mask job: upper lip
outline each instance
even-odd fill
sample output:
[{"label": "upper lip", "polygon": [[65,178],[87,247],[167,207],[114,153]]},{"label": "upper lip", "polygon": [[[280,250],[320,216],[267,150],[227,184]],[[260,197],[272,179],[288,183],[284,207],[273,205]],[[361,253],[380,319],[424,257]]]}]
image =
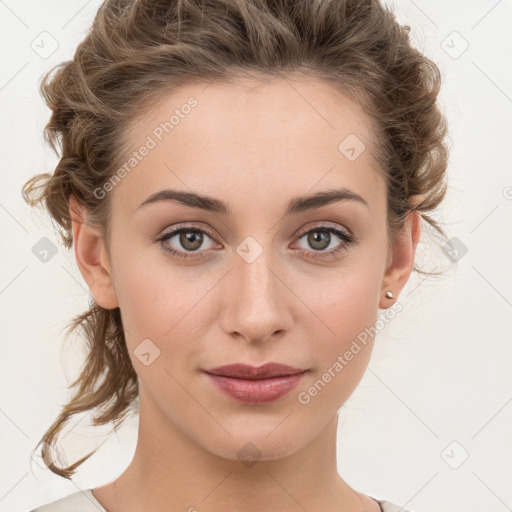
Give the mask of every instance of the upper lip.
[{"label": "upper lip", "polygon": [[306,370],[279,363],[271,362],[257,367],[241,363],[225,365],[205,370],[205,372],[213,375],[252,380],[258,380],[275,377],[292,375],[302,373]]}]

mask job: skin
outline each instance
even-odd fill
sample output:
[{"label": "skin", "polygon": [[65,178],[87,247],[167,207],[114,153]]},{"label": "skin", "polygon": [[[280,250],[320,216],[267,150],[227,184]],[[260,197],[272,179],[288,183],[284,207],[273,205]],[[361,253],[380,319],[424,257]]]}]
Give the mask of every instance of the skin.
[{"label": "skin", "polygon": [[[312,386],[365,328],[375,324],[379,309],[391,307],[409,278],[420,233],[419,214],[409,214],[403,238],[389,245],[386,236],[386,188],[377,163],[368,149],[352,162],[337,150],[339,143],[352,132],[369,147],[371,122],[361,107],[325,83],[306,78],[295,81],[275,79],[265,84],[248,82],[188,85],[162,97],[149,113],[128,127],[134,150],[140,147],[154,128],[193,95],[199,103],[112,191],[112,251],[108,252],[100,231],[82,222],[88,213],[71,197],[75,257],[81,272],[98,304],[106,308],[120,307],[131,359],[140,379],[140,411],[137,447],[131,464],[116,480],[94,490],[94,496],[110,512],[192,510],[215,512],[238,511],[379,511],[378,503],[350,487],[338,473],[336,455],[338,411],[353,392],[367,367],[374,341],[371,337],[365,347],[305,406],[298,401],[298,394]],[[310,370],[293,392],[267,405],[246,405],[220,393],[200,370],[241,361],[256,367],[271,360]],[[138,210],[137,206],[154,192],[167,188],[204,194],[229,203],[233,214],[225,216],[163,200]],[[359,239],[332,258],[320,258],[304,233],[327,222],[355,234]],[[362,196],[369,206],[347,199],[283,218],[285,208],[291,198],[343,186]],[[180,251],[198,255],[198,259],[180,260],[163,251],[158,237],[180,222],[211,229],[215,236],[204,235],[203,245],[195,252],[180,243],[179,234],[163,243]],[[249,264],[235,250],[248,235],[256,239],[264,252]],[[142,340],[150,338],[161,354],[147,367],[133,354]],[[251,468],[240,461],[237,452],[250,441],[262,455]],[[345,242],[333,234],[327,251]],[[395,299],[385,298],[385,290],[393,290]]]}]

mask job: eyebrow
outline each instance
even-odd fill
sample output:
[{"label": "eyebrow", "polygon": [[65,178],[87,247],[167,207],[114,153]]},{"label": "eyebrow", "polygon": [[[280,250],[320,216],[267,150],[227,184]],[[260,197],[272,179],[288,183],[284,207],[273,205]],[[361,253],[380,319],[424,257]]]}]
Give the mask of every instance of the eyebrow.
[{"label": "eyebrow", "polygon": [[[139,205],[137,209],[159,202],[176,202],[186,206],[224,215],[231,215],[232,211],[229,205],[220,200],[211,197],[190,192],[169,189],[165,189],[154,193]],[[369,207],[365,199],[347,188],[343,187],[344,188],[327,190],[316,193],[298,197],[292,198],[288,204],[285,216],[287,216],[322,207],[334,202],[345,201],[356,201]]]}]

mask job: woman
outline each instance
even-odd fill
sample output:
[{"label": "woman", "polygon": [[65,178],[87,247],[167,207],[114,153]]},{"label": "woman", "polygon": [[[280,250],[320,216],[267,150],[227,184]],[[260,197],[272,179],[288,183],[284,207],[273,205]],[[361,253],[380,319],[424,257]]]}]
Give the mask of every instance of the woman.
[{"label": "woman", "polygon": [[24,186],[25,199],[32,205],[43,201],[60,228],[65,247],[73,246],[77,263],[93,297],[89,310],[75,319],[70,329],[81,327],[90,347],[72,399],[41,440],[43,459],[51,471],[68,479],[91,454],[65,467],[49,456],[61,429],[74,414],[95,410],[95,425],[114,422],[116,429],[130,410],[139,413],[138,442],[132,462],[114,482],[71,495],[35,510],[41,512],[104,510],[110,512],[194,510],[393,512],[402,508],[352,489],[338,474],[336,457],[337,413],[359,383],[371,356],[379,311],[399,307],[398,298],[414,267],[414,258],[423,219],[445,237],[443,230],[428,214],[439,206],[446,193],[446,123],[436,103],[440,84],[438,67],[409,43],[409,28],[400,26],[391,12],[374,0],[238,0],[234,1],[106,0],[73,58],[45,77],[40,89],[53,112],[45,132],[54,149],[60,136],[63,153],[53,175],[37,175]]}]

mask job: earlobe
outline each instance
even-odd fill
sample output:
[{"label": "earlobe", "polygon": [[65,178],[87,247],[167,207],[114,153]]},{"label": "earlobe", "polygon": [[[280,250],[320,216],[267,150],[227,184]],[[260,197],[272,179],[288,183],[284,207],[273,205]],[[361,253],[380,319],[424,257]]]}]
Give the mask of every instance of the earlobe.
[{"label": "earlobe", "polygon": [[72,194],[69,200],[69,207],[72,224],[74,255],[81,273],[87,284],[97,304],[106,309],[113,309],[119,306],[115,290],[107,253],[102,235],[100,231],[86,223],[87,211],[85,207],[79,203]]},{"label": "earlobe", "polygon": [[[403,236],[395,240],[392,247],[392,253],[391,262],[387,268],[382,282],[381,295],[379,306],[380,309],[385,309],[391,306],[397,299],[401,291],[409,279],[414,263],[417,245],[421,235],[421,217],[420,213],[416,211],[412,211],[408,215],[404,229]],[[391,291],[394,298],[389,298],[385,292]]]}]

